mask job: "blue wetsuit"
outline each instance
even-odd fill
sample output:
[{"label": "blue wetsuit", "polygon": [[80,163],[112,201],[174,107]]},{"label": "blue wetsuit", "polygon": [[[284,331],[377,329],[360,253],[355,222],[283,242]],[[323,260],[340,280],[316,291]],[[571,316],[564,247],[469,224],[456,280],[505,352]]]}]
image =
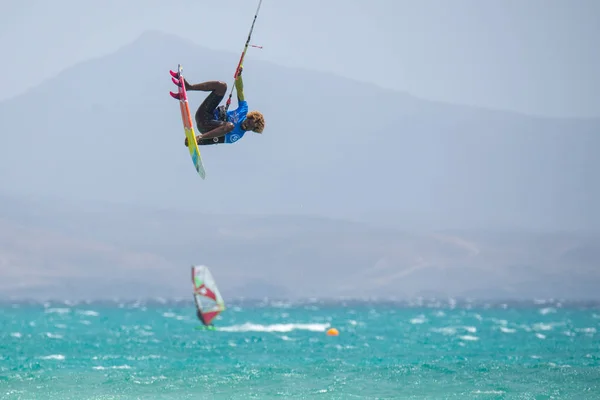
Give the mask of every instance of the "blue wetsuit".
[{"label": "blue wetsuit", "polygon": [[[224,143],[235,143],[244,136],[245,132],[241,126],[243,122],[246,118],[248,111],[248,105],[246,101],[238,101],[238,108],[232,111],[227,111],[227,122],[230,122],[234,124],[234,128],[231,132],[227,133],[224,137]],[[214,113],[214,118],[217,119],[220,117],[217,109]]]}]

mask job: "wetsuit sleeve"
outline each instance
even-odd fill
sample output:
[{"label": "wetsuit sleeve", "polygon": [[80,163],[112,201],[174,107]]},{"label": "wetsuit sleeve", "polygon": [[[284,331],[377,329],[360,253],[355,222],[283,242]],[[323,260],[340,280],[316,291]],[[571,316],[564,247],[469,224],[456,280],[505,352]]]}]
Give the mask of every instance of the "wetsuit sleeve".
[{"label": "wetsuit sleeve", "polygon": [[235,86],[238,99],[238,102],[245,101],[244,89],[243,82],[241,75],[239,75],[235,82]]},{"label": "wetsuit sleeve", "polygon": [[248,112],[248,105],[246,101],[242,100],[238,100],[238,107],[236,111],[237,114],[239,115],[243,115],[245,116]]}]

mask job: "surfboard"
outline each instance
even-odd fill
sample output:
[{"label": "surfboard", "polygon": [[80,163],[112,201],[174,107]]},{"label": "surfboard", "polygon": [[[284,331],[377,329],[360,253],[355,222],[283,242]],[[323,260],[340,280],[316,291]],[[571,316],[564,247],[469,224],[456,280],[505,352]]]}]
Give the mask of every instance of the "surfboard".
[{"label": "surfboard", "polygon": [[212,326],[208,326],[200,325],[202,326],[196,326],[195,329],[196,330],[215,331],[218,329],[216,327]]},{"label": "surfboard", "polygon": [[178,64],[177,72],[170,70],[172,81],[178,88],[178,93],[170,92],[171,96],[179,101],[181,116],[184,128],[184,132],[188,142],[188,150],[196,170],[202,179],[205,179],[206,175],[199,148],[196,141],[196,135],[194,129],[184,82],[183,71],[181,64]]}]

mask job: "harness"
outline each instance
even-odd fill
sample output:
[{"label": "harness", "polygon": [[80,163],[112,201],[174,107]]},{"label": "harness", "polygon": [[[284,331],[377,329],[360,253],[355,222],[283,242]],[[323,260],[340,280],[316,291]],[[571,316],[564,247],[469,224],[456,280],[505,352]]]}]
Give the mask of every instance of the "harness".
[{"label": "harness", "polygon": [[227,120],[227,112],[225,104],[217,107],[217,120],[226,122]]}]

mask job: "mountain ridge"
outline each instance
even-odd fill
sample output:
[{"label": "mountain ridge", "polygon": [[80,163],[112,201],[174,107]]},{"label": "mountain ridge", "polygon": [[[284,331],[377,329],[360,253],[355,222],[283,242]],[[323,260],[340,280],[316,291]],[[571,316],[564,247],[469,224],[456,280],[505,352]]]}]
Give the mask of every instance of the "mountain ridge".
[{"label": "mountain ridge", "polygon": [[[173,86],[167,72],[181,62],[190,80],[224,79],[228,84],[239,55],[209,50],[176,40],[176,36],[154,33],[141,36],[112,54],[82,63],[18,98],[0,103],[0,134],[4,144],[0,150],[0,185],[13,193],[60,196],[75,200],[131,203],[157,208],[204,209],[223,214],[300,213],[400,223],[413,229],[493,227],[524,227],[534,229],[594,229],[600,226],[600,185],[591,172],[600,168],[592,149],[600,147],[600,123],[593,121],[518,116],[511,112],[489,111],[422,100],[411,95],[389,91],[328,74],[284,68],[247,57],[245,75],[246,93],[251,109],[257,108],[265,113],[267,125],[264,135],[249,134],[233,146],[208,146],[202,149],[208,180],[200,181],[194,172],[183,139],[177,104],[167,95]],[[193,93],[190,106],[195,109],[206,94]]]},{"label": "mountain ridge", "polygon": [[190,292],[189,267],[194,264],[208,265],[226,298],[253,298],[274,297],[292,299],[312,297],[323,298],[413,298],[434,293],[441,297],[476,297],[480,299],[521,299],[542,298],[597,299],[600,275],[596,267],[600,259],[600,233],[573,232],[465,231],[460,232],[444,231],[414,232],[358,222],[302,215],[221,215],[173,210],[139,209],[115,205],[79,204],[78,208],[59,202],[46,201],[37,208],[12,196],[0,196],[0,292],[3,298],[58,298],[80,299],[184,297]]}]

